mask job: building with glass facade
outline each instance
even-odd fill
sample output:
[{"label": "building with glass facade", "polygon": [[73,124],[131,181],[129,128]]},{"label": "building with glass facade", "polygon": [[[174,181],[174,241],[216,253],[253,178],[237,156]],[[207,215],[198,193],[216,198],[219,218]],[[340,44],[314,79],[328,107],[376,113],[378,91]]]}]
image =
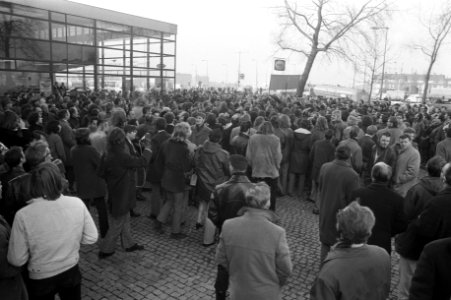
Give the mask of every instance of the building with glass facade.
[{"label": "building with glass facade", "polygon": [[171,90],[175,85],[176,61],[176,43],[177,25],[144,18],[63,0],[13,0],[11,1],[0,1],[0,92],[14,89],[33,88],[48,91],[56,83],[64,83],[67,88],[72,89],[77,88],[95,90],[146,90],[156,87]]}]

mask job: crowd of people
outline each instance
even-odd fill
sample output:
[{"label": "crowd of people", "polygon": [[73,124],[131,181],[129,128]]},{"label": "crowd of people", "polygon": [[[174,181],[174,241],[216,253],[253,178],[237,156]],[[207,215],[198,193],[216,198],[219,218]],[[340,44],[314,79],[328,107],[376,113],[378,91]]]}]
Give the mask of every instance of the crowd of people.
[{"label": "crowd of people", "polygon": [[[135,201],[147,201],[155,231],[164,235],[169,224],[170,238],[177,240],[187,238],[184,228],[191,226],[203,231],[202,244],[207,247],[217,244],[217,259],[216,299],[225,299],[228,292],[232,299],[280,299],[282,287],[292,273],[293,266],[285,233],[277,213],[277,198],[283,196],[314,203],[313,214],[319,214],[319,232],[321,269],[310,291],[311,299],[387,299],[390,288],[390,269],[391,241],[395,236],[395,250],[400,255],[398,299],[450,299],[451,291],[449,283],[451,254],[451,113],[444,107],[390,105],[387,101],[359,102],[343,99],[300,98],[288,95],[279,96],[226,89],[201,89],[121,93],[102,91],[69,91],[63,86],[56,85],[51,95],[37,94],[30,91],[7,93],[0,100],[0,178],[1,182],[0,217],[0,293],[2,299],[53,299],[56,293],[63,299],[81,299],[81,275],[78,265],[80,244],[99,243],[98,259],[106,259],[115,254],[118,238],[125,252],[141,251],[145,248],[134,240],[129,218],[139,216]],[[196,205],[198,213],[195,224],[189,224],[187,205]],[[89,210],[94,205],[97,212],[99,234]]]}]

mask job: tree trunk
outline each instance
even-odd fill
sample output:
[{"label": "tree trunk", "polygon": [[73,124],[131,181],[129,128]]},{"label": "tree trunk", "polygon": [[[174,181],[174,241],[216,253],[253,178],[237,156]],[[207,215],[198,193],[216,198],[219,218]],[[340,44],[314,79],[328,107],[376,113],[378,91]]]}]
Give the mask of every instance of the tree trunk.
[{"label": "tree trunk", "polygon": [[431,72],[433,65],[435,61],[435,60],[432,56],[431,59],[427,72],[425,76],[425,83],[423,92],[422,99],[423,104],[426,104],[426,100],[428,92],[429,82]]},{"label": "tree trunk", "polygon": [[303,96],[303,92],[304,92],[307,81],[314,62],[317,54],[318,53],[317,51],[312,49],[312,50],[305,65],[303,73],[299,82],[297,93],[298,96],[301,97]]}]

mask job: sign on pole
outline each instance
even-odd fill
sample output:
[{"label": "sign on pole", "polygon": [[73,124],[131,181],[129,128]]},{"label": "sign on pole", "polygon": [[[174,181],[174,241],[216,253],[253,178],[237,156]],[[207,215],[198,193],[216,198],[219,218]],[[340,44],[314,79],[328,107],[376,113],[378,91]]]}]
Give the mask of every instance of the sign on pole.
[{"label": "sign on pole", "polygon": [[274,70],[277,71],[285,71],[285,64],[286,64],[285,60],[281,59],[276,59],[274,62]]}]

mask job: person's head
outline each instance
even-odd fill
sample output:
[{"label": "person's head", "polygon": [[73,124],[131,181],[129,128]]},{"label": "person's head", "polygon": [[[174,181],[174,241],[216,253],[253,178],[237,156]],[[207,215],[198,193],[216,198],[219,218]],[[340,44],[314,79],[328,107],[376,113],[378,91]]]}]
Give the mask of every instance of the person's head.
[{"label": "person's head", "polygon": [[177,141],[181,141],[183,142],[187,140],[191,135],[191,128],[189,124],[185,122],[180,122],[174,126],[174,130],[172,135],[172,139]]},{"label": "person's head", "polygon": [[351,151],[349,147],[347,146],[338,146],[335,151],[335,158],[339,160],[347,160],[351,158]]},{"label": "person's head", "polygon": [[66,109],[61,109],[60,111],[59,109],[57,116],[58,120],[65,120],[69,119],[70,115],[68,110]]},{"label": "person's head", "polygon": [[209,141],[215,143],[220,143],[223,137],[223,132],[221,128],[217,127],[218,128],[214,128],[209,134]]},{"label": "person's head", "polygon": [[274,129],[270,121],[264,121],[258,128],[258,133],[266,135],[272,134],[274,133]]},{"label": "person's head", "polygon": [[33,168],[45,161],[51,162],[52,158],[51,153],[48,145],[47,142],[41,140],[37,140],[37,141],[32,142],[26,150],[25,153],[25,157],[27,162],[31,169],[32,168]]},{"label": "person's head", "polygon": [[246,172],[248,165],[247,159],[242,155],[237,154],[233,154],[229,156],[230,169],[231,173],[236,173],[238,172],[242,173]]},{"label": "person's head", "polygon": [[86,128],[78,128],[75,132],[75,138],[77,145],[81,146],[82,145],[89,145],[91,144],[89,136],[91,132],[90,129]]},{"label": "person's head", "polygon": [[284,114],[282,114],[279,118],[279,122],[280,128],[290,128],[291,126],[291,121],[288,115]]},{"label": "person's head", "polygon": [[43,119],[42,120],[42,115],[37,112],[32,112],[28,117],[28,121],[29,125],[35,125],[37,124],[42,125]]},{"label": "person's head", "polygon": [[1,119],[1,122],[0,127],[5,129],[12,130],[17,130],[20,126],[19,127],[20,119],[19,117],[14,111],[10,110],[6,110],[3,115]]},{"label": "person's head", "polygon": [[124,131],[126,135],[127,138],[131,141],[135,139],[136,137],[137,131],[137,127],[134,125],[130,125],[128,124],[124,126]]},{"label": "person's head", "polygon": [[48,200],[54,200],[58,199],[61,195],[63,188],[62,177],[60,172],[57,166],[50,162],[45,162],[36,167],[31,173],[30,182],[31,187],[30,192],[30,196],[33,198],[42,198]]},{"label": "person's head", "polygon": [[198,126],[202,126],[204,124],[206,116],[204,113],[200,113],[200,112],[194,115],[195,119],[195,124]]},{"label": "person's head", "polygon": [[404,150],[411,146],[412,140],[411,142],[411,137],[408,135],[404,134],[399,137],[399,142],[401,146],[401,149]]},{"label": "person's head", "polygon": [[167,125],[167,121],[166,119],[162,117],[158,117],[157,119],[156,117],[155,124],[155,128],[157,131],[164,130],[166,129]]},{"label": "person's head", "polygon": [[373,213],[370,208],[361,205],[355,201],[347,206],[343,209],[338,212],[336,217],[337,221],[337,230],[340,236],[341,241],[347,244],[357,244],[366,243],[368,239],[371,235],[375,222],[375,217]]},{"label": "person's head", "polygon": [[263,116],[259,116],[255,118],[253,125],[254,128],[257,129],[265,122],[265,118]]},{"label": "person's head", "polygon": [[52,120],[48,122],[46,126],[46,133],[50,135],[50,134],[55,133],[53,134],[58,134],[61,130],[61,126],[58,120]]},{"label": "person's head", "polygon": [[268,209],[270,205],[270,189],[268,185],[264,182],[260,182],[255,184],[247,190],[245,194],[245,198],[246,206],[253,208],[264,209]]},{"label": "person's head", "polygon": [[377,127],[375,125],[372,125],[368,126],[366,130],[366,134],[370,135],[371,137],[375,135],[377,131]]},{"label": "person's head", "polygon": [[404,134],[409,136],[411,141],[413,141],[415,138],[416,133],[415,129],[414,129],[410,127],[406,128],[403,132],[403,134]]},{"label": "person's head", "polygon": [[447,125],[449,126],[446,128],[446,137],[451,138],[451,125]]},{"label": "person's head", "polygon": [[392,116],[388,119],[387,123],[387,127],[390,128],[397,128],[398,126],[398,120],[395,116]]},{"label": "person's head", "polygon": [[166,120],[167,124],[172,124],[174,122],[175,116],[173,112],[168,112],[164,114],[164,119]]},{"label": "person's head", "polygon": [[327,140],[331,140],[334,136],[335,132],[334,134],[334,130],[330,129],[328,129],[325,133],[325,139]]},{"label": "person's head", "polygon": [[110,124],[114,127],[116,127],[123,128],[127,121],[127,119],[125,111],[122,109],[117,108],[113,111],[112,112],[110,122]]},{"label": "person's head", "polygon": [[320,131],[324,131],[328,129],[328,123],[326,117],[321,116],[316,120],[315,127],[316,129]]},{"label": "person's head", "polygon": [[70,117],[74,118],[78,118],[79,116],[78,109],[74,106],[69,109]]},{"label": "person's head", "polygon": [[383,162],[377,162],[373,167],[371,171],[371,175],[372,179],[373,182],[386,183],[388,183],[391,178],[392,173],[392,169],[390,166]]},{"label": "person's head", "polygon": [[25,156],[22,147],[18,146],[13,146],[5,153],[4,158],[4,159],[9,168],[11,169],[20,165],[24,163],[25,161]]},{"label": "person's head", "polygon": [[352,127],[351,125],[351,129],[349,133],[349,137],[352,139],[357,139],[358,135],[359,135],[360,129],[357,125],[353,125]]},{"label": "person's head", "polygon": [[442,169],[441,176],[443,181],[446,185],[451,186],[451,163],[447,163]]},{"label": "person's head", "polygon": [[379,139],[379,143],[380,147],[384,149],[388,147],[390,143],[391,138],[391,134],[388,132],[384,132]]},{"label": "person's head", "polygon": [[107,148],[108,152],[121,152],[125,150],[126,135],[122,129],[118,127],[114,127],[110,132],[107,137]]}]

